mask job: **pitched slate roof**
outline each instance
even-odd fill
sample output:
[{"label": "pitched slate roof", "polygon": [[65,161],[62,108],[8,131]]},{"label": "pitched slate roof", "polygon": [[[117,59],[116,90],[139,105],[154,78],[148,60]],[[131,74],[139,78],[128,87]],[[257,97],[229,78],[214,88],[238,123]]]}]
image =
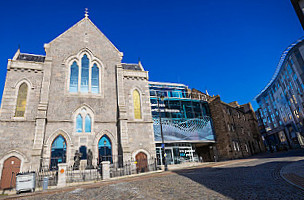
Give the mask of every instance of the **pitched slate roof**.
[{"label": "pitched slate roof", "polygon": [[141,66],[140,68],[139,64],[130,64],[122,63],[123,70],[124,69],[129,70],[142,71]]},{"label": "pitched slate roof", "polygon": [[44,62],[45,58],[45,56],[40,55],[36,55],[30,54],[20,53],[18,57],[17,56],[17,60],[29,61],[38,62]]}]

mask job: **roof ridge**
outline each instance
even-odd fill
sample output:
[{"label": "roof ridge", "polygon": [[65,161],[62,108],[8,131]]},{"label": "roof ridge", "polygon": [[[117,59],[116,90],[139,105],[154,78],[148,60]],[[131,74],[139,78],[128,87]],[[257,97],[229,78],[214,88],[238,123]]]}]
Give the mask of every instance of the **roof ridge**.
[{"label": "roof ridge", "polygon": [[284,50],[281,55],[278,63],[274,73],[271,79],[264,88],[264,89],[259,92],[259,94],[254,97],[255,102],[270,86],[271,86],[277,77],[287,56],[291,49],[293,49],[295,46],[304,41],[304,37],[301,37],[301,38],[297,40],[291,44],[285,49]]},{"label": "roof ridge", "polygon": [[21,51],[19,55],[23,55],[21,54],[26,55],[39,56],[40,56],[46,57],[46,55],[41,55],[28,53],[21,53]]}]

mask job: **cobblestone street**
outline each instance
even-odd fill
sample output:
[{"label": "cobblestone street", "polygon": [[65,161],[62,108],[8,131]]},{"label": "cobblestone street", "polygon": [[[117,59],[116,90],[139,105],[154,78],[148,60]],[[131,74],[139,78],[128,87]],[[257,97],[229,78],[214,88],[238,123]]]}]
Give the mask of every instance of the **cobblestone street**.
[{"label": "cobblestone street", "polygon": [[228,164],[224,164],[218,163],[218,165],[213,167],[203,167],[199,168],[182,170],[171,172],[152,174],[140,177],[135,177],[104,183],[100,185],[96,184],[81,186],[77,188],[68,188],[50,193],[43,193],[33,196],[25,196],[20,199],[102,199],[289,199],[304,199],[304,191],[288,183],[282,179],[279,173],[281,168],[290,163],[303,159],[304,151],[300,150],[273,154],[266,154],[263,156],[255,157],[247,160],[241,160]]}]

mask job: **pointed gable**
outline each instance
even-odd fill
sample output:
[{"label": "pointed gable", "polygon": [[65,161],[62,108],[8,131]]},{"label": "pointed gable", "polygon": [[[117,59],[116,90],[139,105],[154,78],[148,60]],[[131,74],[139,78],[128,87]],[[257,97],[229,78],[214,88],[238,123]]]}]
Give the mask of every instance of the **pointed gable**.
[{"label": "pointed gable", "polygon": [[[57,50],[63,51],[67,45],[70,47],[69,52],[73,51],[77,52],[81,49],[86,48],[94,50],[98,50],[101,45],[104,49],[104,52],[99,52],[95,52],[96,54],[103,55],[107,54],[108,57],[113,57],[108,54],[117,54],[114,56],[118,56],[122,58],[123,53],[118,50],[113,44],[96,26],[88,17],[85,17],[70,28],[54,39],[46,45],[46,54],[50,53],[52,57],[52,50],[59,51]],[[47,51],[49,47],[51,50]]]}]

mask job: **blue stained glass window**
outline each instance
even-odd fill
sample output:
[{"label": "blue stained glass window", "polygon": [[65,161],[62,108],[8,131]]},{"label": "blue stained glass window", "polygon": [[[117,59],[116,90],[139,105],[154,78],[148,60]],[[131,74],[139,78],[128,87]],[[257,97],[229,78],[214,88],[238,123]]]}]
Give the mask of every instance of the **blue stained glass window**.
[{"label": "blue stained glass window", "polygon": [[51,148],[51,159],[50,168],[51,170],[56,169],[57,171],[58,167],[58,163],[65,163],[66,161],[66,142],[63,136],[59,135],[53,142]]},{"label": "blue stained glass window", "polygon": [[78,90],[78,79],[79,69],[77,63],[74,61],[70,68],[70,89],[69,87],[70,92],[77,92]]},{"label": "blue stained glass window", "polygon": [[92,68],[92,76],[91,85],[91,89],[92,93],[99,93],[99,69],[95,63]]},{"label": "blue stained glass window", "polygon": [[81,89],[80,87],[81,92],[88,92],[89,90],[89,60],[87,56],[88,55],[84,55],[82,58],[81,65]]},{"label": "blue stained glass window", "polygon": [[112,148],[110,139],[106,136],[105,135],[99,140],[98,144],[99,154],[99,162],[104,161],[110,161],[111,163],[113,162],[112,157]]},{"label": "blue stained glass window", "polygon": [[91,118],[88,114],[85,119],[85,132],[91,132]]},{"label": "blue stained glass window", "polygon": [[111,149],[111,143],[110,139],[106,136],[103,136],[100,140],[98,144],[99,149],[101,147],[109,147],[107,148]]},{"label": "blue stained glass window", "polygon": [[83,128],[81,127],[83,126],[82,123],[82,116],[79,114],[76,119],[76,132],[82,132]]}]

